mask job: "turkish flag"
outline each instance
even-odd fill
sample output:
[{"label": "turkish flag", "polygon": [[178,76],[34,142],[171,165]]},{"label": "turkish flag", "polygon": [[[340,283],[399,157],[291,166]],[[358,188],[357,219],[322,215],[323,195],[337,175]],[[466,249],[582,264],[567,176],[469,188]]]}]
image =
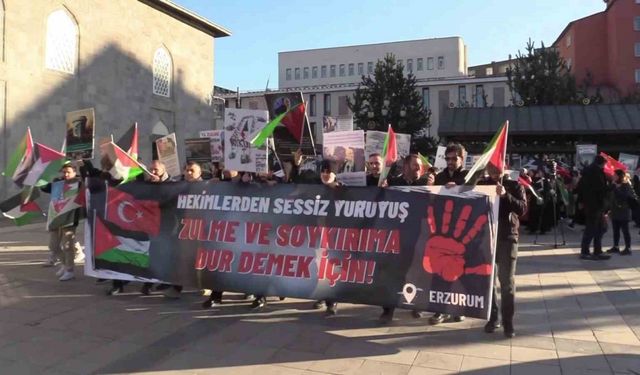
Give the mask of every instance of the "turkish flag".
[{"label": "turkish flag", "polygon": [[105,220],[114,224],[122,229],[130,231],[143,232],[153,236],[159,235],[161,216],[159,202],[151,200],[138,200],[133,196],[118,189],[107,187]]},{"label": "turkish flag", "polygon": [[606,162],[604,169],[605,174],[609,176],[613,176],[615,174],[615,170],[620,169],[626,172],[628,170],[627,169],[626,165],[620,162],[609,155],[603,152],[600,152],[600,155],[605,158]]}]

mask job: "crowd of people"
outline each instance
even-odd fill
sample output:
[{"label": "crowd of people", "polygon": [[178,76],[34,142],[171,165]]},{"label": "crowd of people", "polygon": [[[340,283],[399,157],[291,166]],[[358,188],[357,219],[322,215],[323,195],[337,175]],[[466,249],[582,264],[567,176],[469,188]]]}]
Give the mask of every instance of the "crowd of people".
[{"label": "crowd of people", "polygon": [[[597,156],[594,163],[582,171],[559,174],[555,164],[551,161],[534,170],[522,170],[519,176],[531,185],[532,189],[526,191],[522,184],[493,168],[488,168],[483,179],[478,184],[496,185],[496,193],[500,198],[497,245],[495,258],[496,270],[495,274],[500,286],[500,307],[495,286],[490,318],[485,327],[486,333],[492,333],[502,325],[506,337],[516,336],[513,321],[515,310],[515,272],[518,250],[520,220],[526,223],[530,233],[546,233],[562,219],[585,224],[581,258],[586,259],[606,259],[610,255],[603,253],[601,240],[606,221],[610,216],[614,233],[614,245],[607,253],[631,254],[629,224],[631,220],[640,221],[637,202],[638,180],[635,176],[633,185],[625,171],[616,171],[614,178],[606,179],[603,158]],[[370,154],[367,164],[366,186],[418,186],[441,185],[449,188],[464,183],[467,171],[463,169],[465,150],[461,144],[449,144],[445,152],[446,168],[440,171],[425,165],[418,154],[409,154],[401,160],[384,181],[379,181],[384,164],[381,154]],[[302,168],[304,157],[299,151],[294,154],[293,161],[281,164],[282,173],[253,173],[228,170],[221,165],[214,165],[208,179],[214,182],[245,184],[264,184],[273,185],[282,183],[321,184],[333,188],[342,186],[336,175],[335,161],[325,160],[320,162],[316,171]],[[51,230],[49,247],[51,256],[44,266],[60,265],[57,275],[62,282],[73,279],[74,256],[81,248],[75,238],[79,214],[71,225]],[[90,162],[75,162],[66,164],[62,169],[60,179],[70,183],[80,181],[80,177],[97,177],[114,186],[121,182],[112,178],[108,171],[110,167],[103,159],[101,169],[94,168]],[[149,175],[139,177],[151,183],[163,183],[180,179],[190,182],[203,181],[203,169],[197,162],[188,162],[181,176],[169,176],[162,162],[155,160],[150,164]],[[139,291],[146,295],[158,289],[168,298],[179,298],[182,288],[178,285],[156,285],[144,283]],[[207,297],[201,305],[206,309],[223,303],[223,290],[204,291]],[[464,317],[437,313],[428,318],[430,324],[463,321]],[[326,300],[313,302],[314,308],[325,308],[326,314],[335,315],[338,311],[337,301]],[[127,282],[120,280],[112,280],[107,295],[123,293]],[[383,306],[380,321],[385,324],[393,320],[395,306]],[[267,304],[267,296],[247,296],[252,301],[251,307],[258,310]],[[619,250],[619,231],[623,234],[625,249]],[[414,318],[420,318],[423,314],[419,311],[410,311]],[[593,255],[588,251],[592,240],[594,244]],[[42,189],[50,192],[50,185]]]}]

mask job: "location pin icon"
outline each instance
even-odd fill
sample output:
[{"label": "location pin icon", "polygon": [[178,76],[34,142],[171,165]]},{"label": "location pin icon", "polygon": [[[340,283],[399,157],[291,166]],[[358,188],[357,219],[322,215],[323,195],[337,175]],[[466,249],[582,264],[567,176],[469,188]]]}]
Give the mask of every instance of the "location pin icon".
[{"label": "location pin icon", "polygon": [[408,304],[411,304],[412,300],[415,298],[416,294],[416,286],[410,283],[408,283],[404,285],[402,293],[404,297]]}]

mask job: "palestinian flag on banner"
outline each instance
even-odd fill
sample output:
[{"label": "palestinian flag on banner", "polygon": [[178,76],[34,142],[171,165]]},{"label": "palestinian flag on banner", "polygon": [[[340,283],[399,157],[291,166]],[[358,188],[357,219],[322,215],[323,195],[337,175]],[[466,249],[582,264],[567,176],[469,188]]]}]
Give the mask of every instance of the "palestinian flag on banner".
[{"label": "palestinian flag on banner", "polygon": [[107,226],[100,218],[96,216],[94,228],[94,259],[106,261],[112,263],[124,264],[142,268],[148,268],[150,261],[149,253],[150,241],[147,239],[138,239],[115,234]]},{"label": "palestinian flag on banner", "polygon": [[10,219],[18,226],[29,224],[35,219],[43,216],[41,209],[35,201],[39,195],[39,190],[32,187],[27,187],[21,192],[0,203],[0,211],[4,217]]},{"label": "palestinian flag on banner", "polygon": [[255,147],[261,147],[272,134],[277,126],[281,123],[285,126],[298,142],[300,142],[304,128],[305,108],[304,102],[302,102],[279,115],[264,126],[251,140],[251,144]]},{"label": "palestinian flag on banner", "polygon": [[627,166],[609,155],[603,152],[600,152],[600,155],[605,158],[606,162],[604,169],[605,174],[609,176],[613,176],[615,174],[615,170],[621,169],[622,170],[626,172],[627,170]]},{"label": "palestinian flag on banner", "polygon": [[58,176],[62,167],[65,163],[65,154],[50,148],[40,143],[35,143],[34,152],[35,156],[34,157],[35,161],[28,172],[26,177],[23,182],[24,185],[41,187],[46,185],[52,181]]},{"label": "palestinian flag on banner", "polygon": [[119,147],[127,152],[133,159],[137,160],[138,156],[138,125],[136,121],[130,128],[116,143]]},{"label": "palestinian flag on banner", "polygon": [[465,178],[465,185],[475,185],[479,179],[483,177],[485,170],[488,166],[492,166],[502,173],[505,169],[505,164],[507,141],[509,122],[507,120],[494,136],[483,152],[483,153],[480,157],[468,172]]},{"label": "palestinian flag on banner", "polygon": [[47,217],[47,229],[51,230],[74,225],[79,219],[83,218],[84,212],[83,208],[84,204],[84,192],[79,181],[68,182],[64,181],[57,181],[52,183],[51,188],[51,200],[49,206]]},{"label": "palestinian flag on banner", "polygon": [[380,175],[379,179],[378,186],[382,186],[387,177],[390,169],[393,164],[397,160],[398,156],[396,140],[396,136],[394,131],[390,124],[388,126],[388,131],[384,142],[382,156],[383,162],[383,166]]},{"label": "palestinian flag on banner", "polygon": [[110,167],[109,172],[113,179],[122,180],[121,184],[134,180],[139,174],[148,173],[142,164],[141,164],[126,152],[113,142],[109,142],[100,146],[103,162],[106,158],[107,163]]},{"label": "palestinian flag on banner", "polygon": [[27,128],[27,132],[12,155],[10,157],[7,164],[7,168],[2,173],[3,176],[9,176],[15,184],[20,187],[24,186],[23,182],[34,163],[34,146],[30,128]]}]

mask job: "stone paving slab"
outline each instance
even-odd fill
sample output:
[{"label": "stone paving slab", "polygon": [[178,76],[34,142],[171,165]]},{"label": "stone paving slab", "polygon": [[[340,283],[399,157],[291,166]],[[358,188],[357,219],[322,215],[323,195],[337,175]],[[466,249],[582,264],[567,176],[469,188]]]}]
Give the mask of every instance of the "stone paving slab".
[{"label": "stone paving slab", "polygon": [[[578,260],[579,231],[566,231],[567,245],[554,248],[552,234],[542,237],[522,236],[517,276],[517,337],[508,341],[498,332],[489,336],[482,331],[483,321],[474,319],[430,327],[425,319],[413,319],[408,312],[398,310],[393,324],[380,326],[377,321],[381,308],[341,303],[338,316],[325,318],[322,311],[312,310],[312,302],[298,299],[271,300],[263,311],[252,311],[239,294],[226,295],[223,306],[202,310],[199,291],[187,290],[179,300],[168,300],[158,293],[146,297],[139,294],[139,285],[130,284],[124,295],[107,297],[104,293],[108,285],[97,285],[93,279],[82,276],[79,265],[76,280],[63,283],[56,280],[53,269],[40,267],[46,256],[47,237],[40,224],[20,228],[0,226],[0,374],[15,374],[372,374],[640,374],[640,251],[629,258],[617,256],[602,262]],[[636,228],[633,232],[633,244],[640,243]],[[603,243],[611,244],[610,232]]]}]

